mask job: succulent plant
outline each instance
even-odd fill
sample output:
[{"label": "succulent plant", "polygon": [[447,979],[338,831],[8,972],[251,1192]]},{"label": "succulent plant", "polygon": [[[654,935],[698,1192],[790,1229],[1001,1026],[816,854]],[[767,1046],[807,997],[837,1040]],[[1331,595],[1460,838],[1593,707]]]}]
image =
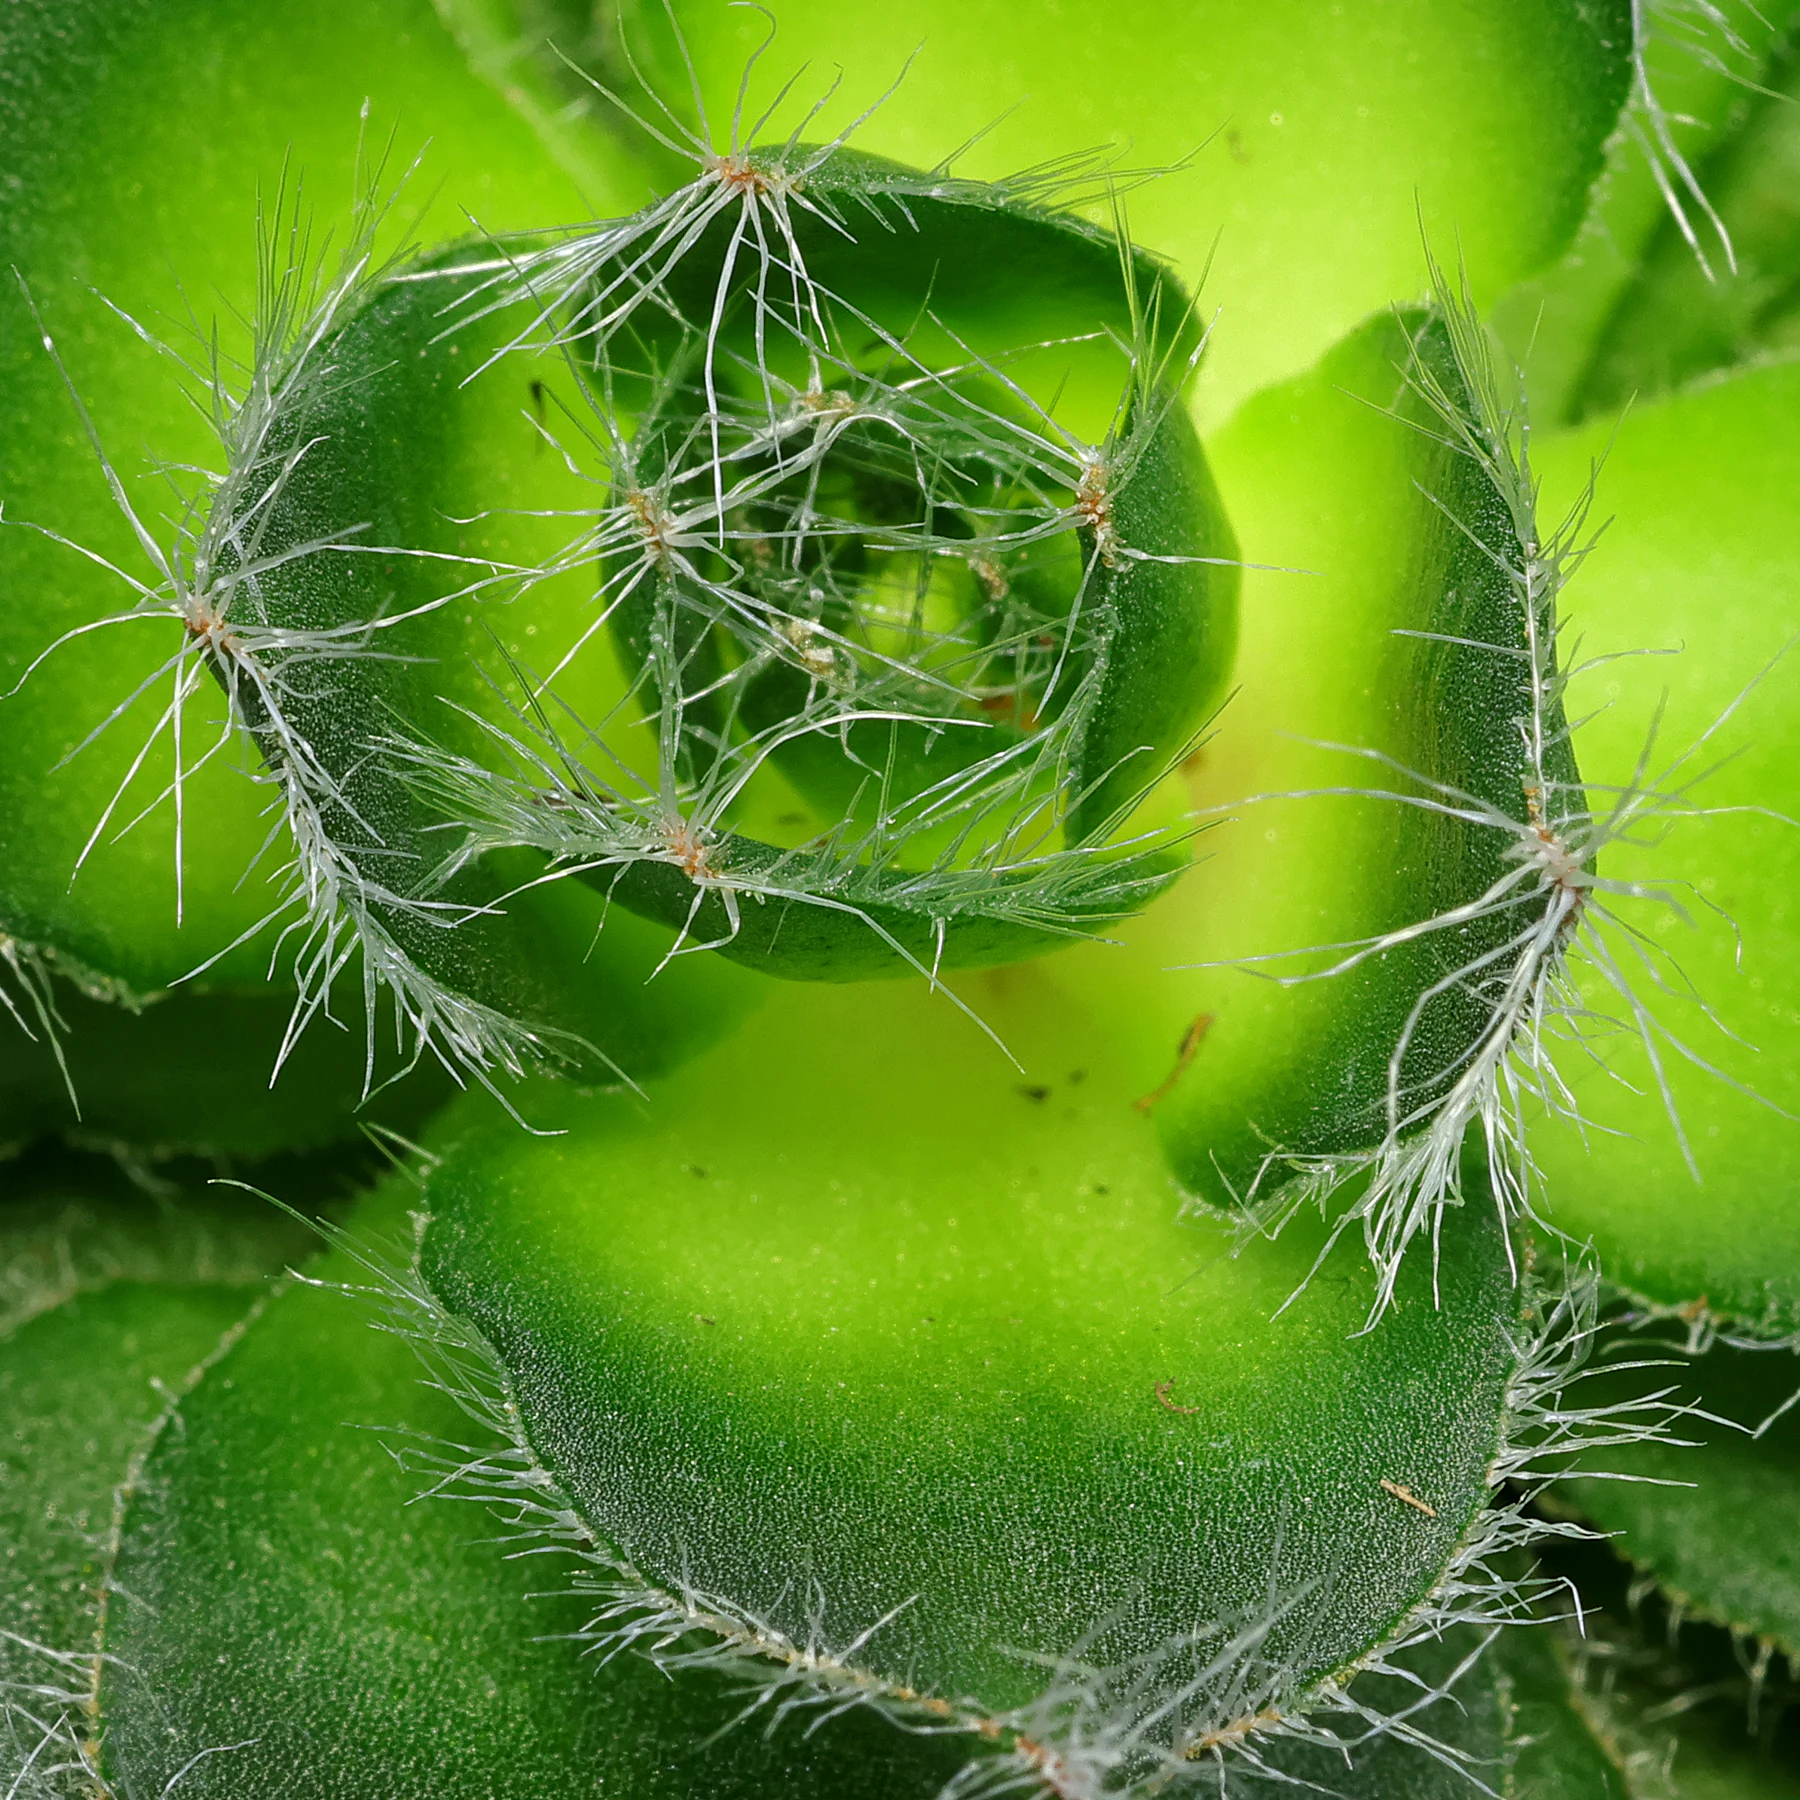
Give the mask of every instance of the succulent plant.
[{"label": "succulent plant", "polygon": [[240,0],[19,2],[0,23],[0,394],[0,658],[0,1136],[0,1474],[0,1770],[9,1796],[884,1797],[1310,1792],[1377,1798],[1743,1796],[1800,1784],[1781,1723],[1800,1618],[1787,1542],[1800,1249],[1782,1194],[1800,1160],[1792,638],[1800,624],[1792,20],[1708,0],[1423,0],[1371,5],[844,8],[315,0],[283,17]]}]

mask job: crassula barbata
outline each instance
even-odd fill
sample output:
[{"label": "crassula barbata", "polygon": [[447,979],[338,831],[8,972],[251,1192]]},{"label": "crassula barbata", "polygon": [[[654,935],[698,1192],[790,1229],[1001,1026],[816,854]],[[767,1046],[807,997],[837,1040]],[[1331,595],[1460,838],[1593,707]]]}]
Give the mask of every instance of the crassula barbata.
[{"label": "crassula barbata", "polygon": [[1293,1790],[1375,1796],[1758,1794],[1800,1777],[1712,1714],[1670,1763],[1670,1670],[1603,1613],[1585,1648],[1567,1621],[1603,1530],[1661,1604],[1735,1635],[1757,1700],[1800,1634],[1783,1406],[1800,1319],[1793,804],[1800,579],[1794,84],[1786,24],[1696,0],[1054,8],[579,6],[22,2],[0,24],[4,574],[0,909],[6,1167],[0,1281],[7,1793],[131,1796],[984,1796]]}]

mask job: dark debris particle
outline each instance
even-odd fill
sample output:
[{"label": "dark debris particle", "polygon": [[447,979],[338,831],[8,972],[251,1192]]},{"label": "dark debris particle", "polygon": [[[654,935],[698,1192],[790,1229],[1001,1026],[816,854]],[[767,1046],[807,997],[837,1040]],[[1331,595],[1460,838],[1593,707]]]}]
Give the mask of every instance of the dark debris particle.
[{"label": "dark debris particle", "polygon": [[1048,1098],[1052,1090],[1048,1085],[1038,1084],[1020,1085],[1017,1091],[1025,1098],[1034,1103],[1041,1103]]}]

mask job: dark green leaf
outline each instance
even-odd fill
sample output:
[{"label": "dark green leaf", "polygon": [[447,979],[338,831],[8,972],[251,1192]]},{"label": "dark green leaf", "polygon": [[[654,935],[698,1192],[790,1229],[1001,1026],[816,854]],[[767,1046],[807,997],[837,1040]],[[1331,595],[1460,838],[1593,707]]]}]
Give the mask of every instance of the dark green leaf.
[{"label": "dark green leaf", "polygon": [[[29,1693],[40,1685],[80,1692],[89,1686],[105,1561],[115,1490],[166,1404],[166,1397],[246,1312],[247,1296],[237,1289],[202,1286],[169,1288],[120,1281],[97,1293],[77,1295],[20,1326],[0,1344],[0,1416],[6,1436],[0,1483],[0,1630],[0,1679]],[[56,1707],[41,1701],[34,1710],[52,1716]]]},{"label": "dark green leaf", "polygon": [[1573,1479],[1556,1491],[1613,1538],[1614,1547],[1658,1583],[1682,1611],[1779,1646],[1791,1657],[1800,1641],[1800,1414],[1775,1416],[1800,1388],[1800,1363],[1787,1349],[1747,1350],[1720,1344],[1694,1363],[1661,1371],[1665,1379],[1717,1418],[1683,1419],[1679,1434],[1699,1448],[1647,1443],[1610,1454],[1606,1466],[1630,1480]]},{"label": "dark green leaf", "polygon": [[6,1168],[7,1194],[0,1216],[0,1676],[5,1685],[6,1748],[0,1748],[0,1776],[11,1782],[45,1726],[65,1708],[55,1694],[85,1695],[90,1686],[116,1488],[189,1373],[245,1315],[268,1276],[309,1249],[309,1235],[272,1210],[236,1193],[154,1199],[132,1188],[103,1159],[66,1157]]},{"label": "dark green leaf", "polygon": [[1551,1624],[1523,1624],[1503,1629],[1490,1641],[1482,1629],[1462,1627],[1399,1658],[1404,1674],[1358,1678],[1350,1695],[1377,1715],[1403,1719],[1400,1729],[1363,1726],[1370,1736],[1347,1769],[1344,1757],[1321,1745],[1296,1743],[1271,1747],[1269,1776],[1242,1778],[1245,1792],[1279,1794],[1297,1779],[1338,1800],[1461,1800],[1484,1789],[1501,1800],[1640,1800],[1613,1748],[1589,1721],[1568,1665],[1568,1645],[1561,1631]]},{"label": "dark green leaf", "polygon": [[[136,1154],[155,1158],[177,1153],[253,1160],[286,1151],[309,1151],[356,1139],[365,1121],[411,1133],[447,1095],[448,1082],[434,1065],[358,1105],[366,1067],[362,1036],[328,1029],[305,1034],[284,1065],[278,1085],[270,1082],[293,1012],[291,993],[197,994],[183,987],[138,1011],[57,982],[50,991],[55,1014],[48,1022],[24,1008],[31,1038],[0,1020],[0,1141],[28,1142],[49,1131],[78,1131],[87,1140],[130,1146]],[[397,1072],[391,1052],[383,1045],[375,1074],[378,1084]]]},{"label": "dark green leaf", "polygon": [[[473,1426],[443,1395],[426,1388],[410,1347],[373,1327],[366,1305],[337,1291],[305,1287],[284,1293],[183,1405],[179,1426],[162,1434],[126,1517],[107,1638],[105,1766],[122,1792],[160,1794],[182,1770],[181,1793],[216,1800],[275,1793],[297,1800],[524,1800],[628,1794],[640,1800],[931,1800],[957,1760],[933,1741],[907,1737],[864,1713],[839,1720],[807,1737],[792,1723],[768,1735],[757,1720],[732,1728],[745,1697],[726,1682],[696,1674],[675,1683],[630,1654],[601,1662],[567,1640],[588,1618],[580,1600],[533,1598],[561,1585],[558,1559],[513,1555],[508,1528],[482,1507],[419,1497],[422,1483],[396,1465],[397,1426],[455,1443]],[[398,1182],[357,1215],[355,1230],[379,1241],[399,1227],[413,1190]],[[349,1258],[335,1255],[316,1270],[321,1279],[357,1278]]]}]

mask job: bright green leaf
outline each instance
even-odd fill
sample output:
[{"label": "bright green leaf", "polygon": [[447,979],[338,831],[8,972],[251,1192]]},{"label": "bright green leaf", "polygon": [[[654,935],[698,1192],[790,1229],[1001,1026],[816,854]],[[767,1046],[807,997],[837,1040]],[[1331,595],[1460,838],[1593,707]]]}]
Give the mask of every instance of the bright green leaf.
[{"label": "bright green leaf", "polygon": [[[1663,1306],[1703,1303],[1719,1314],[1779,1333],[1800,1325],[1800,1223],[1785,1197],[1800,1161],[1800,1124],[1775,1109],[1800,1110],[1800,964],[1793,953],[1800,828],[1773,815],[1800,816],[1800,667],[1791,648],[1800,629],[1800,532],[1791,498],[1800,482],[1800,363],[1746,372],[1538,446],[1548,513],[1576,498],[1600,456],[1602,507],[1613,520],[1568,596],[1568,634],[1578,660],[1617,656],[1575,679],[1568,700],[1584,774],[1599,801],[1635,779],[1653,727],[1648,773],[1674,768],[1684,807],[1723,809],[1718,817],[1684,817],[1653,807],[1630,840],[1602,851],[1602,876],[1663,886],[1675,905],[1619,900],[1621,916],[1648,935],[1634,985],[1666,1030],[1724,1077],[1692,1063],[1665,1038],[1657,1046],[1682,1134],[1678,1138],[1641,1042],[1599,1040],[1599,1060],[1567,1062],[1575,1100],[1595,1130],[1548,1123],[1533,1139],[1553,1224],[1594,1248],[1609,1278]],[[1625,1004],[1576,960],[1588,1005],[1617,1018]],[[1698,1181],[1683,1162],[1682,1139],[1695,1159]]]},{"label": "bright green leaf", "polygon": [[[1122,147],[1125,167],[1194,164],[1130,195],[1134,235],[1171,261],[1220,313],[1217,348],[1203,379],[1204,414],[1221,419],[1251,391],[1304,370],[1369,311],[1421,293],[1420,217],[1435,243],[1458,242],[1481,294],[1494,294],[1556,254],[1575,229],[1626,92],[1631,13],[1618,1],[1538,0],[1499,8],[1476,0],[1357,1],[1334,9],[1303,0],[1249,6],[1225,0],[1174,8],[1149,0],[1081,10],[1007,0],[922,0],[904,7],[847,9],[829,0],[788,0],[772,9],[780,30],[752,82],[745,127],[801,63],[800,104],[809,103],[840,67],[844,88],[808,135],[830,137],[906,76],[856,134],[860,146],[929,168],[981,132],[957,171],[992,178],[1095,147]],[[743,62],[768,31],[761,16],[700,0],[676,5],[719,149],[727,143]],[[687,113],[689,84],[659,4],[628,6],[616,31],[609,15],[594,51],[608,80],[631,91],[620,40],[647,63],[659,96]],[[562,6],[518,5],[521,31],[581,54],[586,22]]]},{"label": "bright green leaf", "polygon": [[[1367,1281],[1344,1257],[1281,1311],[1306,1277],[1316,1231],[1234,1250],[1227,1227],[1182,1218],[1148,1125],[1135,1114],[1100,1023],[1026,965],[968,982],[963,991],[1024,1061],[1025,1080],[939,998],[893,987],[784,990],[748,1029],[637,1099],[543,1094],[528,1114],[568,1136],[526,1139],[509,1125],[444,1129],[447,1160],[430,1175],[423,1272],[442,1302],[492,1343],[534,1451],[601,1538],[653,1583],[694,1590],[764,1631],[852,1655],[895,1711],[948,1701],[1026,1715],[1047,1681],[1035,1658],[1073,1655],[1116,1676],[1146,1660],[1146,1694],[1186,1679],[1233,1634],[1261,1621],[1253,1648],[1186,1710],[1197,1734],[1217,1706],[1279,1704],[1370,1649],[1432,1588],[1476,1523],[1505,1417],[1514,1293],[1491,1209],[1446,1223],[1437,1311],[1425,1258],[1412,1264],[1393,1315],[1363,1337]],[[1101,1687],[1095,1729],[1125,1729],[1132,1701]]]}]

